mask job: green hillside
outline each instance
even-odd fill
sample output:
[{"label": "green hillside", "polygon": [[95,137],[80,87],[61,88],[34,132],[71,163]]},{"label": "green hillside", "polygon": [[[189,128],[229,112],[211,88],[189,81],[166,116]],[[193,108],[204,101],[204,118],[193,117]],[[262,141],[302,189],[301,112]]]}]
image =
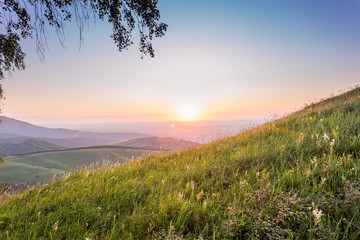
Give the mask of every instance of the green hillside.
[{"label": "green hillside", "polygon": [[207,145],[193,147],[185,151],[157,156],[150,156],[118,166],[106,167],[91,171],[83,170],[73,173],[69,177],[16,196],[3,195],[0,210],[0,239],[252,239],[360,239],[360,182],[359,178],[360,124],[360,88],[344,94],[309,106],[303,110],[284,118],[245,132],[237,136],[217,141]]},{"label": "green hillside", "polygon": [[13,185],[27,183],[25,184],[34,185],[40,182],[46,182],[52,179],[55,174],[57,175],[70,172],[80,168],[94,164],[102,165],[104,163],[123,163],[132,159],[133,158],[137,158],[150,153],[151,151],[146,150],[122,148],[120,147],[110,146],[108,147],[94,147],[44,152],[27,154],[15,156],[6,157],[4,164],[0,166],[0,183],[5,183]]}]

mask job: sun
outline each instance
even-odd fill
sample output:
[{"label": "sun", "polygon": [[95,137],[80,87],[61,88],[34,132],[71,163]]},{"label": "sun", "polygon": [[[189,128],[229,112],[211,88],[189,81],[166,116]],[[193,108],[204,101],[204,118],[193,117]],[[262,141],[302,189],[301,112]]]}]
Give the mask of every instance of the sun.
[{"label": "sun", "polygon": [[186,121],[190,121],[195,120],[198,112],[197,106],[193,104],[187,103],[185,104],[183,104],[178,107],[178,112],[181,118],[181,120]]}]

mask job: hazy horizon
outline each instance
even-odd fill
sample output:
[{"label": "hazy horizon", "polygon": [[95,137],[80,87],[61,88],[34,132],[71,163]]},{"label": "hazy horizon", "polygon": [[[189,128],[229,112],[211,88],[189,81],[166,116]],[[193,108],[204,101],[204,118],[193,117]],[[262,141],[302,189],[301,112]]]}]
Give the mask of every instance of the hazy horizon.
[{"label": "hazy horizon", "polygon": [[132,122],[90,123],[74,124],[68,123],[44,124],[27,121],[25,119],[9,117],[13,119],[29,123],[37,126],[55,129],[59,128],[73,130],[104,133],[133,133],[146,134],[150,136],[163,137],[170,137],[203,143],[209,142],[221,138],[237,134],[247,129],[255,127],[273,119],[248,119],[226,120],[181,121],[154,121]]}]

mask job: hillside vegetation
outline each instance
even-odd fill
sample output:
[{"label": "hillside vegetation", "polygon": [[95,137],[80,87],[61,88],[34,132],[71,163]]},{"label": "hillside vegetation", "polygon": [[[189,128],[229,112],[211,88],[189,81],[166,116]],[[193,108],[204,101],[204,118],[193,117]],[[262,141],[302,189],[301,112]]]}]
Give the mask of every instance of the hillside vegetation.
[{"label": "hillside vegetation", "polygon": [[106,167],[91,171],[83,170],[74,173],[66,178],[13,197],[4,195],[0,209],[0,239],[250,239],[356,239],[360,238],[360,183],[359,179],[360,121],[360,89],[358,88],[342,95],[308,106],[301,111],[284,118],[245,132],[236,136],[186,150],[163,155],[154,155],[118,166]]}]

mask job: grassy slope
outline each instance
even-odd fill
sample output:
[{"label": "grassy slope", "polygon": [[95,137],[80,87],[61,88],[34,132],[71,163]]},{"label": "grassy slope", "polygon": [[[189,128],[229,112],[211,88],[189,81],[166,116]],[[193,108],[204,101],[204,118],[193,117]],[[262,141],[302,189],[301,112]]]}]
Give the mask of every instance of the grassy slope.
[{"label": "grassy slope", "polygon": [[4,163],[0,168],[0,183],[17,184],[26,182],[27,184],[34,185],[39,182],[45,182],[51,180],[55,174],[62,174],[85,166],[89,166],[96,163],[102,164],[103,162],[114,163],[122,163],[132,159],[133,158],[137,158],[150,153],[148,150],[132,149],[128,149],[113,147],[102,148],[100,147],[84,148],[66,150],[27,154],[20,156],[7,157]]},{"label": "grassy slope", "polygon": [[253,238],[327,239],[334,238],[355,239],[359,237],[360,231],[359,151],[360,147],[360,88],[345,94],[308,107],[290,116],[243,133],[237,136],[187,150],[162,156],[152,156],[119,166],[106,167],[93,171],[84,170],[74,173],[69,177],[3,201],[0,211],[0,238],[19,239],[51,239],[149,239],[153,238],[174,239],[181,236],[188,239],[196,239],[202,237],[206,239]]}]

